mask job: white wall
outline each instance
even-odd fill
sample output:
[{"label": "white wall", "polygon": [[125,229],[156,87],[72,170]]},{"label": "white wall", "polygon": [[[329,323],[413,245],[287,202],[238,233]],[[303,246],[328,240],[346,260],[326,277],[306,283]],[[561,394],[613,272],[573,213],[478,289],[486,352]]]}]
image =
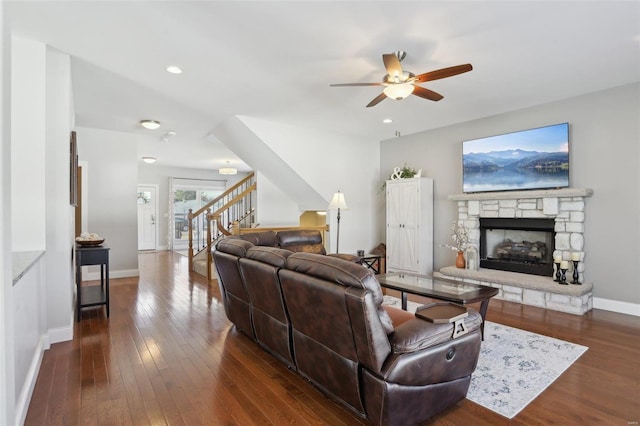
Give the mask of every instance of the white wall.
[{"label": "white wall", "polygon": [[50,343],[72,339],[74,318],[74,294],[75,290],[74,271],[71,254],[74,246],[75,228],[75,207],[70,205],[69,197],[70,175],[70,136],[73,125],[73,112],[70,56],[48,47],[46,55],[47,76],[46,83],[46,198],[46,253],[47,289],[46,293],[47,305],[47,325]]},{"label": "white wall", "polygon": [[297,203],[286,194],[266,176],[260,172],[256,172],[257,178],[257,203],[256,222],[263,227],[290,226],[296,226],[299,224],[301,212]]},{"label": "white wall", "polygon": [[12,41],[15,47],[12,51],[12,78],[14,82],[12,86],[11,108],[12,180],[12,234],[13,251],[45,250],[45,184],[46,94],[45,88],[46,78],[46,48],[44,44],[13,36]]},{"label": "white wall", "polygon": [[13,343],[13,300],[11,254],[11,149],[11,127],[10,123],[11,89],[11,47],[8,20],[4,10],[5,2],[0,2],[0,114],[0,189],[1,193],[0,200],[0,424],[11,425],[15,423],[15,371]]},{"label": "white wall", "polygon": [[48,348],[46,332],[46,310],[43,305],[46,292],[44,288],[45,282],[45,270],[44,263],[41,259],[32,266],[16,284],[14,289],[12,313],[16,328],[14,344],[15,362],[15,379],[16,413],[17,420],[24,419],[36,380],[44,350]]},{"label": "white wall", "polygon": [[[0,324],[0,417],[0,424],[21,424],[26,414],[44,350],[53,342],[71,339],[73,327],[73,285],[71,257],[73,218],[69,202],[69,135],[72,113],[69,56],[49,51],[46,45],[18,38],[8,38],[8,31],[3,31],[2,82],[2,174],[2,211],[1,245],[2,286],[0,301],[3,309]],[[45,254],[14,284],[11,258],[12,250],[29,251],[46,248]],[[25,194],[39,199],[34,204],[38,211],[38,219],[24,213]],[[20,244],[11,244],[13,227],[22,240]],[[37,166],[38,172],[25,176],[21,172]],[[13,56],[16,60],[13,74],[9,71]],[[20,102],[11,103],[12,96],[21,96]],[[27,125],[34,116],[35,129]],[[22,216],[15,221],[11,220],[12,214]],[[12,156],[12,146],[16,146],[16,157]],[[36,150],[41,151],[34,158],[30,153]],[[20,221],[29,218],[29,227]],[[28,73],[22,72],[24,67],[29,67]]]},{"label": "white wall", "polygon": [[[434,178],[435,194],[434,217],[434,270],[454,263],[453,253],[438,246],[449,241],[450,224],[457,216],[456,202],[447,200],[448,195],[462,193],[462,141],[470,139],[563,122],[570,122],[570,179],[572,187],[593,189],[595,194],[586,201],[585,251],[589,257],[589,268],[584,278],[594,284],[594,297],[623,302],[640,303],[639,259],[640,221],[640,130],[637,120],[640,115],[640,85],[634,84],[547,104],[381,142],[381,179],[385,179],[395,166],[401,166],[406,162],[416,168],[422,168],[425,176]],[[384,235],[384,216],[378,219],[380,235]]]},{"label": "white wall", "polygon": [[[344,253],[355,252],[359,249],[370,250],[383,240],[376,235],[376,207],[379,190],[379,155],[376,142],[356,138],[320,130],[297,127],[241,116],[242,121],[275,153],[309,185],[322,196],[322,202],[306,208],[310,210],[322,210],[327,208],[333,194],[339,190],[343,191],[349,210],[341,210],[340,235],[340,251]],[[336,211],[329,211],[327,220],[330,226],[330,252],[336,247]],[[267,176],[273,182],[279,182],[275,177]],[[259,170],[260,166],[253,166]],[[259,208],[264,208],[262,203]]]},{"label": "white wall", "polygon": [[109,257],[111,278],[138,276],[137,203],[136,204],[138,176],[137,141],[138,136],[134,134],[96,129],[77,127],[77,136],[79,160],[87,162],[89,181],[82,184],[87,186],[88,199],[82,201],[87,204],[88,220],[85,228],[106,238],[105,245],[111,249]]}]

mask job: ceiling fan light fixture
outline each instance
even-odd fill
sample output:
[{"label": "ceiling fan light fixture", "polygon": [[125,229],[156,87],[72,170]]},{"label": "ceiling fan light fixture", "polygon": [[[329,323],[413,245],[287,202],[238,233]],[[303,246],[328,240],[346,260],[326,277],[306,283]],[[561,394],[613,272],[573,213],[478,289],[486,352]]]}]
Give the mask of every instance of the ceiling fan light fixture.
[{"label": "ceiling fan light fixture", "polygon": [[383,89],[383,93],[388,97],[392,99],[400,100],[405,98],[411,94],[414,89],[414,85],[410,83],[401,83],[399,84],[392,84],[388,85]]},{"label": "ceiling fan light fixture", "polygon": [[141,126],[145,128],[150,130],[154,130],[160,127],[160,122],[155,120],[141,120],[140,123]]}]

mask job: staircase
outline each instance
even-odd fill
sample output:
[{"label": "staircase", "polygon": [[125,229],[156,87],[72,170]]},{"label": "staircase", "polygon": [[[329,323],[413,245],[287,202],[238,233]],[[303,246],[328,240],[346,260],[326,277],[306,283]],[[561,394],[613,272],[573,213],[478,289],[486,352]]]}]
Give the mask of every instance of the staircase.
[{"label": "staircase", "polygon": [[[188,215],[188,222],[189,244],[188,248],[189,270],[206,276],[209,281],[213,278],[211,250],[218,240],[232,234],[232,229],[245,228],[251,228],[255,226],[256,191],[257,187],[254,173],[253,172],[194,213],[190,208]],[[206,233],[194,233],[194,230],[201,229],[200,224],[206,229]]]}]

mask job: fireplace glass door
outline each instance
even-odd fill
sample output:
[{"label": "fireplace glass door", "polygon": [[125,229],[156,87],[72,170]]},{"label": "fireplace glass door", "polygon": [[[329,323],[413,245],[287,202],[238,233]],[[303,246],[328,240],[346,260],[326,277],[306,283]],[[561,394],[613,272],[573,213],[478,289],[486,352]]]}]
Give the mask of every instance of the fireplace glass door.
[{"label": "fireplace glass door", "polygon": [[553,264],[552,259],[554,248],[554,219],[492,219],[482,219],[480,225],[481,236],[480,241],[480,266],[486,268],[548,276],[553,274]]}]

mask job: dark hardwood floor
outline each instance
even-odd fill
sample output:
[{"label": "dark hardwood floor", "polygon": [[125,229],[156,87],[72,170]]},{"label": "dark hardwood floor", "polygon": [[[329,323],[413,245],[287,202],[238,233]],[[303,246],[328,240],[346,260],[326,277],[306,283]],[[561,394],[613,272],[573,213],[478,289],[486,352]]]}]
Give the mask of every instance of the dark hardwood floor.
[{"label": "dark hardwood floor", "polygon": [[[107,320],[103,308],[83,310],[81,321],[75,324],[74,341],[55,344],[45,353],[27,416],[25,425],[290,425],[354,425],[366,423],[326,398],[311,385],[277,361],[229,324],[226,318],[216,282],[209,284],[197,275],[189,276],[186,257],[169,252],[140,254],[140,278],[111,280],[111,316]],[[588,346],[589,350],[557,380],[513,419],[509,420],[465,399],[426,424],[438,425],[556,424],[563,425],[637,425],[640,417],[640,318],[595,309],[582,317],[512,303],[492,300],[486,319],[496,322]]]}]

